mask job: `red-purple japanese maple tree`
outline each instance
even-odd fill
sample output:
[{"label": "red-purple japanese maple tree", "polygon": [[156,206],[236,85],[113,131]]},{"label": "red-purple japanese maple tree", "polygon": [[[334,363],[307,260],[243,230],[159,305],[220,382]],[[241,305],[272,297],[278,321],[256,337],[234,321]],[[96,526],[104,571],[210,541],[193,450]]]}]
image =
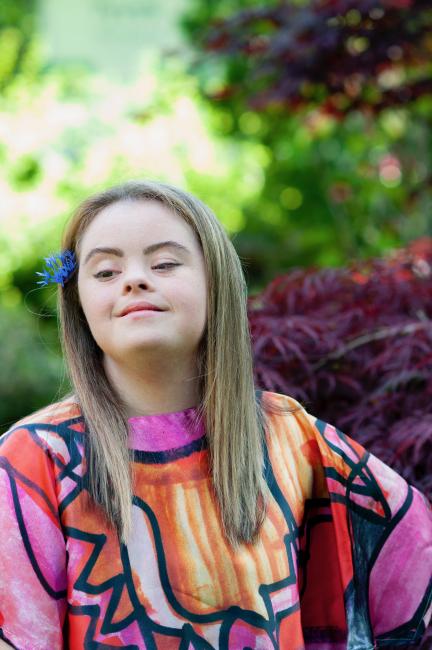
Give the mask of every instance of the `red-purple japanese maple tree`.
[{"label": "red-purple japanese maple tree", "polygon": [[432,95],[432,8],[430,0],[314,0],[301,5],[290,2],[266,3],[237,12],[226,18],[213,21],[206,32],[202,47],[227,63],[225,83],[212,97],[219,99],[236,96],[242,99],[253,109],[262,110],[274,105],[290,111],[308,108],[318,108],[323,111],[341,117],[351,111],[360,109],[369,113],[376,113],[390,106],[404,105],[424,95]]},{"label": "red-purple japanese maple tree", "polygon": [[249,298],[249,314],[254,353],[256,382],[259,387],[289,395],[301,401],[308,410],[321,419],[333,424],[358,441],[395,469],[430,498],[432,494],[432,239],[424,238],[388,259],[356,263],[346,269],[296,270],[275,278],[263,292]]}]

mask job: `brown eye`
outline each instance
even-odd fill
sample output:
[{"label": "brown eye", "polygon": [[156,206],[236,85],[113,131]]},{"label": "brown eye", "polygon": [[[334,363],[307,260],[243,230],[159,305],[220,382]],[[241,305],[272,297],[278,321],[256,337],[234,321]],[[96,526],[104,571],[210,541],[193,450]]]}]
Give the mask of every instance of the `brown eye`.
[{"label": "brown eye", "polygon": [[95,278],[104,277],[111,277],[109,276],[102,276],[102,274],[113,273],[113,271],[107,270],[103,270],[105,271],[101,271],[94,275]]}]

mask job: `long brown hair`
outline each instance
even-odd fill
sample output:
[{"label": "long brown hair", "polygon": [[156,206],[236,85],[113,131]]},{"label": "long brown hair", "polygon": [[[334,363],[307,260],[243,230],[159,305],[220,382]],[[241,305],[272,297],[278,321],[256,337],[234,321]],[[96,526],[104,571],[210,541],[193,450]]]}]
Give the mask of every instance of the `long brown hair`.
[{"label": "long brown hair", "polygon": [[[81,240],[89,224],[103,208],[120,201],[158,201],[181,216],[193,230],[201,245],[208,279],[207,325],[197,353],[199,371],[200,403],[197,409],[198,417],[204,417],[214,493],[218,501],[225,535],[232,545],[255,541],[266,514],[268,490],[263,474],[265,427],[265,413],[254,384],[251,343],[247,314],[247,288],[240,260],[224,229],[212,211],[196,197],[171,185],[150,181],[135,181],[114,187],[90,197],[80,205],[66,226],[61,248],[75,251],[79,265]],[[125,406],[106,376],[102,361],[102,352],[93,338],[80,304],[76,273],[63,287],[59,286],[59,315],[62,346],[75,398],[80,407],[86,425],[85,454],[87,465],[86,483],[91,507],[96,504],[102,508],[110,525],[114,526],[121,540],[126,543],[131,531],[133,482],[131,452],[128,448],[129,429]],[[285,412],[294,410],[288,407],[280,409]]]}]

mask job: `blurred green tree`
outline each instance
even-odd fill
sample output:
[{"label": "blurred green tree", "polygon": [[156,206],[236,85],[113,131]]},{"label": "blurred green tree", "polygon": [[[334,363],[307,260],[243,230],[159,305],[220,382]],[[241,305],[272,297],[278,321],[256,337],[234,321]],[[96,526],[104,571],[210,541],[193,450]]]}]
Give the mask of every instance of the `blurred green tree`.
[{"label": "blurred green tree", "polygon": [[66,379],[55,335],[54,328],[41,327],[38,321],[26,310],[19,306],[12,308],[1,308],[0,335],[2,341],[7,341],[7,345],[1,345],[0,359],[2,370],[0,381],[0,434],[7,430],[9,426],[26,414],[36,410],[44,404],[55,402],[64,391],[68,390],[69,385]]},{"label": "blurred green tree", "polygon": [[216,129],[231,139],[253,141],[263,147],[263,177],[261,194],[246,206],[246,226],[236,239],[237,248],[248,262],[252,284],[263,284],[277,273],[295,266],[343,265],[354,257],[369,258],[404,245],[432,229],[431,195],[432,109],[431,9],[427,0],[363,0],[359,2],[348,0],[280,3],[237,0],[221,3],[196,1],[182,23],[197,51],[190,70],[198,77],[202,94],[214,108]]},{"label": "blurred green tree", "polygon": [[35,16],[36,0],[3,0],[0,4],[0,93],[6,87],[21,70],[31,65],[32,55],[34,44]]}]

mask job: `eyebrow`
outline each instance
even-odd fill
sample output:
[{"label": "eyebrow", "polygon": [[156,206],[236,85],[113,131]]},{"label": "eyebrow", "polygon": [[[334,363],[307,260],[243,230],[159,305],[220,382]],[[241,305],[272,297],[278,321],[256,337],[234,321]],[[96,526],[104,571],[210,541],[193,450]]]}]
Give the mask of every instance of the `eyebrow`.
[{"label": "eyebrow", "polygon": [[[184,245],[172,240],[166,240],[168,241],[157,242],[146,247],[143,251],[144,255],[148,255],[162,248],[172,248],[180,251],[184,253],[190,254],[190,250]],[[88,263],[91,258],[98,254],[103,254],[114,255],[119,257],[123,257],[124,253],[121,249],[112,247],[96,247],[88,253],[84,261],[84,265]]]}]

